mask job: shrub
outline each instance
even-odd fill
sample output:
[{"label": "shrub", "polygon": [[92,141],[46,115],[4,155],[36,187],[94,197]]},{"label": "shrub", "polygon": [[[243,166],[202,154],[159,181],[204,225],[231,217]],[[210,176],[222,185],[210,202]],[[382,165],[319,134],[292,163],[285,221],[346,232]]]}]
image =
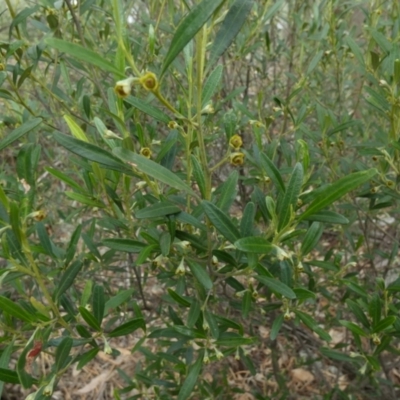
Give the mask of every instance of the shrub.
[{"label": "shrub", "polygon": [[[352,399],[357,395],[397,397],[391,371],[400,333],[397,223],[399,191],[400,113],[399,101],[400,67],[398,43],[399,9],[394,1],[390,10],[371,3],[360,11],[358,3],[298,1],[214,0],[141,3],[67,0],[54,2],[42,1],[16,12],[9,0],[2,18],[12,17],[0,48],[3,59],[0,75],[2,112],[0,212],[1,252],[0,326],[3,333],[0,361],[0,381],[29,389],[28,399],[49,398],[72,365],[81,369],[102,351],[111,358],[119,356],[116,343],[124,343],[140,360],[132,373],[119,370],[125,386],[114,390],[114,398],[226,398],[246,392],[254,398],[293,398],[301,392],[289,384],[290,369],[280,366],[279,355],[290,352],[299,335],[314,343],[305,357],[295,350],[297,371],[308,366],[322,381],[317,397]],[[267,348],[272,367],[262,380],[275,384],[245,388],[228,384],[226,368],[239,365],[253,375],[264,372],[254,350]],[[319,368],[330,363],[349,381],[342,386],[338,379],[328,382]],[[43,351],[54,361],[46,373],[35,370],[35,360]],[[206,379],[206,371],[212,371],[214,377]]]}]

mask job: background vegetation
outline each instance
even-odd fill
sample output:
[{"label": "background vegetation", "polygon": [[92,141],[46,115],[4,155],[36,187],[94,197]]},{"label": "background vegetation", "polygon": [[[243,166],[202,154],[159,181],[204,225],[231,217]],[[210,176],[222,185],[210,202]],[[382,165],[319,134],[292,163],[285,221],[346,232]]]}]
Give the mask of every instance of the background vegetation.
[{"label": "background vegetation", "polygon": [[116,362],[124,351],[132,355],[129,365],[122,366],[102,398],[129,399],[301,399],[345,399],[398,398],[399,312],[398,218],[400,193],[400,4],[396,1],[204,0],[200,1],[40,0],[17,6],[8,0],[0,6],[0,149],[1,153],[0,190],[0,332],[0,391],[8,399],[17,388],[29,399],[42,399],[73,391],[71,371],[86,370],[90,365]]}]

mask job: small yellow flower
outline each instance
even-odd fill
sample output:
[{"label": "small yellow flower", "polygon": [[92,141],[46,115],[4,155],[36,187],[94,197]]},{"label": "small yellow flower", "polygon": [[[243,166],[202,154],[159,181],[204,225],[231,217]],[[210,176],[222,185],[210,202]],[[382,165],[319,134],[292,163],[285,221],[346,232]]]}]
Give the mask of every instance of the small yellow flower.
[{"label": "small yellow flower", "polygon": [[178,126],[177,122],[175,121],[169,121],[168,125],[169,129],[176,129]]},{"label": "small yellow flower", "polygon": [[237,134],[236,134],[232,136],[229,141],[230,146],[232,146],[235,150],[239,150],[242,147],[243,143],[241,136],[240,136]]},{"label": "small yellow flower", "polygon": [[119,97],[124,98],[131,94],[132,83],[137,79],[130,77],[123,80],[116,82],[116,84],[114,88],[114,90]]},{"label": "small yellow flower", "polygon": [[139,80],[139,81],[145,89],[151,91],[155,91],[158,89],[159,85],[157,78],[157,77],[154,73],[150,72],[146,72],[146,74],[142,76]]},{"label": "small yellow flower", "polygon": [[141,149],[140,152],[141,155],[149,159],[150,159],[152,154],[151,150],[147,147],[145,147]]},{"label": "small yellow flower", "polygon": [[243,153],[239,152],[235,152],[230,155],[230,164],[234,166],[240,166],[244,164],[244,159],[245,155]]},{"label": "small yellow flower", "polygon": [[39,210],[31,213],[26,217],[31,218],[32,218],[39,222],[43,220],[46,216],[46,212],[43,210]]}]

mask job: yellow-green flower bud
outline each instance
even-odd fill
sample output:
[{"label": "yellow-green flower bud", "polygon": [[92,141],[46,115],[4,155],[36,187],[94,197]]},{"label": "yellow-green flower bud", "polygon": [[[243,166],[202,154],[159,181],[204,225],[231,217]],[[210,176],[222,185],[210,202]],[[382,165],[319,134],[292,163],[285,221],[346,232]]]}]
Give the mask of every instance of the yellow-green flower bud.
[{"label": "yellow-green flower bud", "polygon": [[141,149],[140,152],[141,155],[149,159],[150,159],[152,154],[151,150],[147,147],[145,147]]},{"label": "yellow-green flower bud", "polygon": [[229,141],[230,146],[232,146],[235,150],[239,150],[242,147],[243,143],[241,136],[240,136],[237,134],[236,134],[232,136]]},{"label": "yellow-green flower bud", "polygon": [[177,122],[175,121],[169,121],[168,125],[169,129],[176,129],[178,126]]},{"label": "yellow-green flower bud", "polygon": [[154,73],[150,72],[146,72],[146,74],[141,77],[140,77],[139,81],[146,90],[151,91],[155,91],[158,89],[159,85],[157,78],[157,77]]},{"label": "yellow-green flower bud", "polygon": [[230,155],[230,164],[234,166],[240,166],[244,164],[244,159],[245,155],[243,153],[239,152],[235,152]]}]

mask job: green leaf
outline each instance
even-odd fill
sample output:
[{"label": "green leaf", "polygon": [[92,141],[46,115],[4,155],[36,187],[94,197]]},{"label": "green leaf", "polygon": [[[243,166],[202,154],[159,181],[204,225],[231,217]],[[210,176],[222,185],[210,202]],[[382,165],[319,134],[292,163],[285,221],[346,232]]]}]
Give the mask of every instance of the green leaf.
[{"label": "green leaf", "polygon": [[170,288],[167,289],[168,293],[175,302],[185,307],[190,307],[191,305],[191,303],[172,289]]},{"label": "green leaf", "polygon": [[279,231],[285,227],[286,227],[290,220],[293,213],[294,206],[296,205],[302,186],[303,180],[303,168],[301,163],[297,163],[294,168],[287,186],[284,196],[282,200],[278,206],[278,214],[279,218],[278,229]]},{"label": "green leaf", "polygon": [[98,353],[99,353],[100,349],[99,347],[95,347],[97,348],[93,348],[86,352],[81,355],[77,360],[78,361],[77,368],[78,372],[81,369],[93,359],[95,358]]},{"label": "green leaf", "polygon": [[2,382],[14,384],[20,384],[20,380],[19,380],[17,372],[15,371],[3,368],[0,368],[0,381]]},{"label": "green leaf", "polygon": [[313,222],[307,232],[305,236],[301,245],[301,252],[302,256],[305,256],[312,251],[317,244],[323,232],[323,225],[318,222]]},{"label": "green leaf", "polygon": [[248,318],[249,313],[251,308],[252,300],[252,295],[250,291],[248,289],[244,294],[242,300],[242,314],[243,318]]},{"label": "green leaf", "polygon": [[329,334],[319,327],[317,323],[314,318],[307,314],[298,310],[294,310],[294,312],[299,319],[308,327],[320,336],[320,338],[326,341],[331,341],[332,339]]},{"label": "green leaf", "polygon": [[53,251],[52,243],[51,242],[46,229],[43,223],[39,221],[36,225],[36,229],[39,237],[40,242],[46,254],[52,257],[53,258],[55,258]]},{"label": "green leaf", "polygon": [[104,316],[105,306],[105,299],[104,290],[103,286],[99,285],[95,285],[93,292],[92,301],[92,307],[94,316],[100,325],[101,325]]},{"label": "green leaf", "polygon": [[211,223],[212,223],[219,233],[223,235],[226,239],[232,243],[236,242],[240,238],[240,234],[236,227],[228,216],[215,205],[208,201],[203,201],[202,206],[205,212]]},{"label": "green leaf", "polygon": [[139,210],[135,211],[135,216],[137,219],[152,218],[157,218],[181,212],[181,209],[176,205],[170,202],[166,201],[161,201],[161,202],[153,204],[149,206]]},{"label": "green leaf", "polygon": [[207,309],[203,312],[204,317],[207,322],[210,329],[210,332],[213,339],[218,339],[220,334],[218,324],[214,314],[212,313]]},{"label": "green leaf", "polygon": [[369,336],[368,332],[365,332],[364,330],[354,323],[349,321],[341,320],[338,322],[343,326],[350,330],[353,333],[357,335],[366,337]]},{"label": "green leaf", "polygon": [[350,299],[347,299],[346,302],[347,305],[353,313],[358,320],[360,322],[361,322],[364,327],[368,329],[370,328],[370,323],[364,312],[358,304],[354,301]]},{"label": "green leaf", "polygon": [[369,302],[368,307],[369,316],[371,317],[372,321],[372,325],[374,326],[380,321],[381,317],[381,303],[380,296],[376,293],[374,293],[371,298]]},{"label": "green leaf", "polygon": [[57,372],[63,369],[66,365],[68,361],[70,351],[72,347],[73,342],[72,338],[68,337],[65,337],[57,348],[55,358],[55,362],[56,370]]},{"label": "green leaf", "polygon": [[28,121],[23,124],[3,138],[0,142],[0,151],[7,147],[8,146],[12,143],[20,138],[29,132],[33,130],[42,122],[42,118],[35,118],[33,119]]},{"label": "green leaf", "polygon": [[239,250],[251,253],[267,254],[274,250],[275,246],[268,242],[266,239],[259,236],[249,236],[251,237],[246,237],[238,240],[234,242],[235,247]]},{"label": "green leaf", "polygon": [[338,125],[334,128],[331,130],[329,130],[328,135],[329,136],[333,135],[335,133],[340,132],[353,127],[355,126],[359,126],[360,124],[361,123],[357,120],[350,120]]},{"label": "green leaf", "polygon": [[128,97],[124,99],[124,101],[132,105],[136,108],[155,119],[161,122],[168,124],[171,120],[172,118],[160,110],[156,107],[152,105],[147,103],[140,99],[132,96],[128,96]]},{"label": "green leaf", "polygon": [[247,18],[253,6],[253,0],[235,0],[225,17],[219,30],[216,35],[215,39],[210,50],[210,57],[208,62],[208,66],[211,67],[228,48],[241,29]]},{"label": "green leaf", "polygon": [[198,377],[202,368],[204,355],[203,352],[200,352],[199,356],[194,364],[190,366],[185,380],[182,385],[178,395],[178,400],[185,400],[189,399],[190,395],[192,392],[198,380]]},{"label": "green leaf", "polygon": [[223,69],[223,65],[220,64],[216,66],[216,67],[210,74],[205,83],[203,87],[202,94],[202,107],[205,107],[208,102],[209,102],[216,91],[221,80]]},{"label": "green leaf", "polygon": [[346,37],[346,41],[350,48],[352,52],[356,58],[360,66],[361,65],[365,65],[365,63],[363,55],[360,48],[356,42],[352,39],[350,35],[349,35]]},{"label": "green leaf", "polygon": [[192,303],[189,310],[187,318],[187,322],[186,324],[188,328],[193,328],[193,327],[196,323],[200,315],[201,310],[199,301],[193,297],[192,302]]},{"label": "green leaf", "polygon": [[272,291],[276,293],[278,293],[285,297],[289,299],[296,299],[296,295],[294,291],[288,286],[282,282],[274,278],[272,278],[265,276],[259,275],[254,277],[260,282],[266,286]]},{"label": "green leaf", "polygon": [[131,239],[115,238],[111,238],[109,239],[105,239],[102,241],[102,245],[103,245],[117,251],[123,252],[134,253],[139,253],[143,248],[147,246],[147,244],[142,242],[141,242]]},{"label": "green leaf", "polygon": [[56,293],[56,298],[59,299],[62,294],[73,284],[76,277],[80,271],[83,266],[83,262],[79,260],[75,260],[67,269],[64,273],[60,280],[60,284],[58,286]]},{"label": "green leaf", "polygon": [[72,260],[74,258],[78,242],[80,238],[82,229],[82,224],[78,224],[75,230],[71,236],[70,242],[69,242],[66,253],[65,258],[65,264],[67,267]]},{"label": "green leaf", "polygon": [[252,235],[253,233],[254,224],[254,220],[256,213],[256,207],[254,203],[252,202],[248,202],[245,207],[242,217],[240,225],[240,232],[242,237],[248,237]]},{"label": "green leaf", "polygon": [[137,257],[135,264],[139,266],[147,261],[148,258],[152,258],[151,255],[152,253],[156,251],[159,252],[159,245],[157,244],[152,244],[143,248]]},{"label": "green leaf", "polygon": [[268,177],[270,178],[277,188],[277,189],[283,193],[284,193],[286,189],[284,183],[284,182],[280,173],[273,162],[266,154],[262,153],[261,156],[261,164],[263,168],[266,172]]},{"label": "green leaf", "polygon": [[305,219],[331,204],[348,193],[369,180],[379,172],[375,169],[370,169],[368,170],[353,173],[342,178],[322,190],[315,199],[311,202],[306,211],[299,216],[299,221]]},{"label": "green leaf", "polygon": [[309,216],[303,219],[306,221],[314,221],[326,223],[339,224],[348,224],[349,220],[340,214],[339,214],[335,212],[326,210],[322,210]]},{"label": "green leaf", "polygon": [[246,345],[250,345],[254,343],[255,342],[255,338],[247,338],[240,336],[233,336],[229,337],[225,337],[218,340],[214,343],[218,346],[231,347],[236,347]]},{"label": "green leaf", "polygon": [[18,304],[11,300],[5,297],[1,296],[0,297],[0,310],[18,319],[22,320],[26,322],[32,322],[36,319],[35,318],[32,314],[27,311]]},{"label": "green leaf", "polygon": [[[4,380],[8,377],[8,379],[14,379],[10,376],[15,373],[15,375],[18,380],[18,375],[16,371],[11,371],[6,368],[8,367],[14,348],[14,339],[8,341],[8,345],[4,348],[0,357],[0,399],[2,395],[4,387],[4,382],[8,382],[9,381]],[[18,382],[9,382],[11,383],[19,383],[19,379]],[[10,371],[11,375],[7,372]]]},{"label": "green leaf", "polygon": [[161,165],[138,154],[132,152],[126,149],[120,148],[115,148],[112,152],[122,159],[126,161],[134,164],[135,168],[144,173],[176,189],[181,190],[196,197],[197,196],[190,187],[171,171]]},{"label": "green leaf", "polygon": [[271,328],[270,336],[270,340],[274,340],[276,339],[283,324],[284,320],[284,315],[282,314],[280,314],[274,321]]},{"label": "green leaf", "polygon": [[80,203],[91,207],[104,208],[105,208],[105,204],[93,198],[83,194],[70,191],[65,191],[64,194],[69,198]]},{"label": "green leaf", "polygon": [[109,169],[121,172],[129,175],[133,175],[132,169],[127,167],[121,160],[112,154],[105,150],[95,145],[79,140],[67,135],[63,134],[59,132],[55,132],[53,135],[55,139],[59,144],[67,149],[73,153],[89,161],[93,161],[98,163]]},{"label": "green leaf", "polygon": [[72,187],[75,191],[83,193],[85,193],[85,189],[80,185],[73,179],[67,175],[57,170],[50,167],[46,167],[45,170],[58,179],[64,182],[68,185]]},{"label": "green leaf", "polygon": [[377,333],[381,332],[390,327],[396,322],[396,316],[392,315],[383,319],[373,326],[373,330],[372,331],[373,333]]},{"label": "green leaf", "polygon": [[321,354],[325,356],[334,360],[353,363],[355,362],[355,359],[351,357],[346,354],[336,351],[326,347],[321,347],[320,350]]},{"label": "green leaf", "polygon": [[105,312],[107,313],[111,310],[116,308],[125,302],[132,297],[133,292],[134,294],[134,289],[127,289],[129,290],[124,290],[120,292],[116,295],[110,298],[105,304]]},{"label": "green leaf", "polygon": [[84,307],[79,307],[79,312],[86,323],[95,330],[100,332],[101,331],[101,327],[96,318]]},{"label": "green leaf", "polygon": [[46,38],[45,41],[47,45],[76,58],[80,60],[95,66],[101,69],[101,70],[110,72],[121,78],[125,78],[125,73],[117,68],[111,63],[105,59],[104,55],[99,54],[96,52],[77,44],[55,38]]},{"label": "green leaf", "polygon": [[172,62],[208,20],[216,10],[225,0],[202,0],[201,2],[194,6],[182,21],[181,21],[176,30],[167,53],[165,57],[161,71],[161,77],[162,77]]},{"label": "green leaf", "polygon": [[195,217],[185,212],[180,212],[180,213],[176,215],[176,220],[193,226],[203,231],[207,231],[207,226],[202,223]]},{"label": "green leaf", "polygon": [[303,301],[307,299],[316,299],[316,294],[313,292],[307,289],[303,288],[294,288],[293,290],[296,295],[296,297],[299,301]]},{"label": "green leaf", "polygon": [[274,2],[268,10],[266,14],[265,15],[263,23],[266,24],[279,10],[285,1],[286,0],[281,0]]},{"label": "green leaf", "polygon": [[306,76],[310,75],[314,69],[315,69],[322,57],[325,51],[321,50],[315,54],[310,63],[308,67],[306,72]]},{"label": "green leaf", "polygon": [[191,155],[191,159],[193,168],[193,175],[199,188],[201,194],[204,199],[206,196],[206,186],[204,173],[200,163],[199,162],[197,158],[193,155]]},{"label": "green leaf", "polygon": [[108,334],[108,337],[114,337],[125,336],[135,331],[140,328],[144,331],[146,331],[146,327],[145,322],[143,318],[135,318],[128,321],[116,328]]},{"label": "green leaf", "polygon": [[217,203],[216,201],[216,205],[219,209],[227,214],[231,206],[234,201],[237,194],[237,186],[239,175],[237,171],[233,171],[230,175],[222,185],[218,187],[214,194],[220,194]]},{"label": "green leaf", "polygon": [[193,261],[189,260],[186,260],[189,267],[193,275],[206,290],[211,290],[213,286],[213,283],[208,274],[205,267],[203,267],[197,263]]},{"label": "green leaf", "polygon": [[76,139],[84,141],[84,142],[88,142],[87,136],[86,135],[81,128],[72,117],[66,114],[63,117],[67,124],[72,134]]}]

